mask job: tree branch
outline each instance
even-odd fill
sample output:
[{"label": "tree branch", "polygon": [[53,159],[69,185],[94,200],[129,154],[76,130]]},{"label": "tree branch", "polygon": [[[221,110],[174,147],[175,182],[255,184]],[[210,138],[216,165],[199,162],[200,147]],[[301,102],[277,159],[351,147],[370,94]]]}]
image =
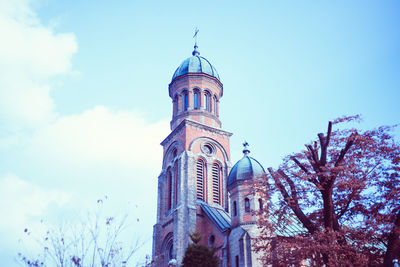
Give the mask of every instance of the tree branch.
[{"label": "tree branch", "polygon": [[305,173],[309,175],[310,173],[304,165],[297,160],[298,159],[293,156],[289,157],[302,169]]},{"label": "tree branch", "polygon": [[339,214],[336,217],[337,221],[338,220],[345,214],[348,209],[353,198],[355,194],[355,192],[358,190],[353,190],[350,194],[347,202],[344,208],[340,210]]},{"label": "tree branch", "polygon": [[318,166],[319,162],[317,153],[316,152],[312,146],[310,145],[306,145],[306,146],[310,153],[312,157],[312,159],[315,163],[313,164],[316,166]]},{"label": "tree branch", "polygon": [[343,160],[345,155],[353,144],[354,144],[355,139],[358,134],[355,132],[356,133],[352,133],[350,137],[348,139],[344,149],[342,149],[338,158],[335,164],[335,167],[339,166]]},{"label": "tree branch", "polygon": [[320,163],[323,167],[326,164],[327,160],[327,150],[329,143],[331,135],[332,127],[332,123],[330,120],[328,124],[327,136],[325,138],[324,135],[322,133],[318,134],[318,136],[320,141],[321,149],[321,154]]},{"label": "tree branch", "polygon": [[302,170],[309,176],[307,180],[315,184],[316,185],[318,185],[318,181],[314,178],[311,175],[311,174],[304,165],[300,162],[293,156],[289,157],[295,162],[298,167]]},{"label": "tree branch", "polygon": [[[298,203],[297,199],[295,199],[291,198],[283,185],[272,169],[273,168],[268,168],[268,170],[274,180],[275,183],[280,191],[286,202],[306,229],[312,234],[316,231],[316,227],[303,212],[299,206]],[[279,171],[283,173],[282,169]],[[291,182],[293,183],[289,177],[288,177]],[[290,184],[288,180],[289,185],[290,187]]]},{"label": "tree branch", "polygon": [[278,172],[281,176],[282,177],[288,182],[291,192],[291,196],[292,200],[294,200],[296,205],[298,205],[297,193],[295,187],[293,180],[288,177],[280,168],[278,171]]}]

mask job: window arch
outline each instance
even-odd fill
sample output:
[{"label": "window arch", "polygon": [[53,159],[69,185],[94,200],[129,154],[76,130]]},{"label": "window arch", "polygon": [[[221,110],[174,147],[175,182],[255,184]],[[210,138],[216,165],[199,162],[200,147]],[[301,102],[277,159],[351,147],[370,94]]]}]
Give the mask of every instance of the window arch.
[{"label": "window arch", "polygon": [[206,91],[204,93],[204,98],[205,110],[209,111],[210,113],[212,109],[211,108],[211,96],[210,92]]},{"label": "window arch", "polygon": [[200,109],[200,91],[198,89],[194,89],[194,99],[193,97],[194,103],[194,109]]},{"label": "window arch", "polygon": [[245,212],[250,212],[250,202],[248,198],[245,198],[244,202],[245,200]]},{"label": "window arch", "polygon": [[197,199],[201,200],[205,200],[205,181],[205,165],[203,160],[199,159],[196,164],[196,195]]},{"label": "window arch", "polygon": [[183,102],[183,107],[182,107],[184,111],[188,110],[189,106],[189,96],[188,91],[184,91],[183,94],[183,99],[182,104]]},{"label": "window arch", "polygon": [[167,264],[169,260],[175,258],[173,244],[173,233],[171,232],[167,234],[162,244],[162,249],[163,253],[165,256],[165,263]]},{"label": "window arch", "polygon": [[218,164],[214,163],[212,167],[212,179],[213,199],[213,203],[220,204],[220,168]]},{"label": "window arch", "polygon": [[236,201],[233,201],[233,216],[237,216],[237,205]]},{"label": "window arch", "polygon": [[171,170],[172,169],[168,168],[167,173],[167,200],[166,198],[167,204],[166,202],[167,211],[171,209],[172,195],[172,175]]}]

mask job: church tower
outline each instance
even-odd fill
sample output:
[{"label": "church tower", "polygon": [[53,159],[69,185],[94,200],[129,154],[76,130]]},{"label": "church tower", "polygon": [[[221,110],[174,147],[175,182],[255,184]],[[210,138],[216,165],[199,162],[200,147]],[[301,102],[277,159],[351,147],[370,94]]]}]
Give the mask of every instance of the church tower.
[{"label": "church tower", "polygon": [[227,186],[230,198],[231,206],[231,225],[228,240],[230,250],[228,254],[230,266],[241,267],[261,267],[262,265],[258,258],[260,257],[252,248],[252,242],[256,239],[259,234],[259,230],[257,226],[257,221],[259,218],[258,212],[262,212],[264,208],[264,199],[254,188],[256,180],[262,180],[266,179],[266,174],[264,169],[260,163],[255,159],[249,156],[248,142],[244,142],[243,157],[232,168],[228,177]]},{"label": "church tower", "polygon": [[227,250],[224,246],[229,235],[230,219],[227,212],[229,203],[227,188],[227,178],[231,167],[229,139],[232,134],[221,129],[221,123],[219,117],[219,106],[223,93],[223,86],[216,70],[209,61],[200,55],[196,44],[191,57],[187,58],[176,70],[169,85],[169,95],[172,100],[172,119],[170,124],[171,132],[161,143],[163,147],[163,155],[162,170],[158,178],[158,191],[157,216],[153,231],[153,259],[156,266],[168,266],[169,262],[176,262],[179,266],[189,243],[189,234],[198,231],[202,236],[201,243],[219,248],[217,252],[221,259],[227,257]]}]

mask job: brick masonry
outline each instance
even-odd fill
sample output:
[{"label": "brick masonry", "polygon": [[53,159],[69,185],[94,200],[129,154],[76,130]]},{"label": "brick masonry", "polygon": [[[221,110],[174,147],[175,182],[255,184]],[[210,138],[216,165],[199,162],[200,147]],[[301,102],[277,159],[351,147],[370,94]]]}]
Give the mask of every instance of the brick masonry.
[{"label": "brick masonry", "polygon": [[[173,101],[171,132],[161,143],[163,147],[163,156],[162,169],[158,179],[157,221],[153,228],[153,266],[168,266],[169,259],[176,259],[179,267],[182,261],[186,248],[190,243],[189,234],[198,231],[202,236],[201,244],[218,248],[216,253],[220,258],[223,266],[235,266],[235,258],[238,254],[240,261],[240,266],[260,266],[257,261],[256,256],[251,249],[251,239],[255,237],[257,233],[254,216],[244,211],[244,196],[248,197],[251,202],[251,207],[256,207],[256,198],[251,195],[248,185],[242,184],[228,190],[227,186],[227,179],[232,166],[230,162],[230,146],[229,139],[232,134],[221,129],[221,123],[219,119],[219,105],[223,92],[223,87],[219,80],[206,74],[199,73],[197,74],[187,74],[177,78],[169,85],[169,94]],[[204,160],[204,201],[211,206],[219,207],[229,212],[234,199],[238,204],[238,216],[232,216],[232,228],[222,233],[200,208],[196,192],[196,164],[199,159]],[[220,204],[213,203],[212,165],[217,163],[220,168]],[[201,94],[199,109],[194,109],[193,93],[196,89]],[[205,110],[205,94],[209,94],[216,100],[212,102],[211,110]],[[184,94],[188,94],[188,106],[183,105]],[[205,146],[209,147],[212,151],[206,150]],[[168,177],[173,177],[170,181]]]}]

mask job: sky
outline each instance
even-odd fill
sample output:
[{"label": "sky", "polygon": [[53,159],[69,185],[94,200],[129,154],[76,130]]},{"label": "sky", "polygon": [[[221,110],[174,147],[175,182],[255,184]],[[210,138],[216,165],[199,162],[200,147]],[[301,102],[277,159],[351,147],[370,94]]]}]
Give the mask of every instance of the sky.
[{"label": "sky", "polygon": [[133,233],[146,242],[135,258],[138,263],[147,254],[151,254],[152,226],[155,222],[156,208],[157,178],[161,170],[162,152],[160,142],[168,135],[173,103],[168,95],[168,87],[175,69],[192,53],[194,29],[199,28],[198,39],[199,51],[217,70],[225,89],[220,105],[220,117],[223,129],[233,133],[231,140],[231,160],[233,164],[242,157],[242,141],[249,141],[251,153],[264,167],[277,168],[285,155],[302,150],[305,144],[316,138],[317,133],[326,131],[328,121],[344,115],[362,114],[360,129],[400,123],[400,1],[206,1],[116,1],[0,0],[0,213],[4,216],[0,223],[0,261],[7,266],[18,266],[15,255],[20,251],[25,229],[40,229],[43,221],[50,224],[74,220],[80,214],[95,209],[98,199],[108,198],[107,212],[118,214],[127,213],[135,221]]}]

